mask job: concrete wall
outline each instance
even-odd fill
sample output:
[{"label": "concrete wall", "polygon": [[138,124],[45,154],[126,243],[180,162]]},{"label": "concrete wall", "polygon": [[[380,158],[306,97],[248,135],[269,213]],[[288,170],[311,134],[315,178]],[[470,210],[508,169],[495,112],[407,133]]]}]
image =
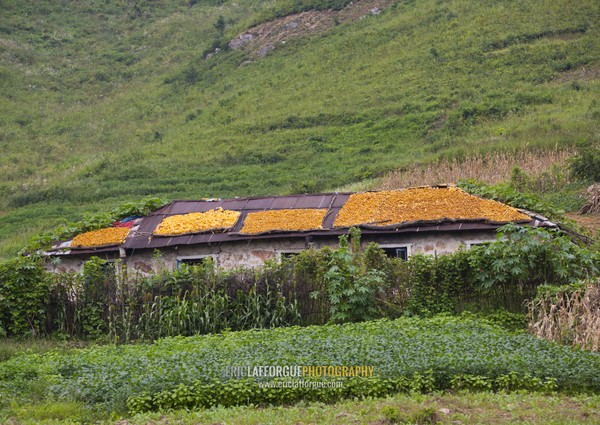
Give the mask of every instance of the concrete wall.
[{"label": "concrete wall", "polygon": [[[285,239],[287,238],[259,239],[223,243],[212,245],[189,245],[162,249],[158,257],[153,250],[139,250],[127,253],[126,257],[121,257],[127,264],[129,268],[142,273],[153,273],[163,269],[173,270],[177,267],[178,261],[212,255],[216,267],[228,270],[238,267],[259,267],[267,260],[278,260],[282,254],[298,252],[307,249],[312,246],[317,249],[327,246],[338,247],[338,238],[334,236],[323,237]],[[454,232],[427,232],[390,234],[386,235],[376,234],[362,234],[361,243],[365,248],[370,242],[376,242],[382,247],[408,247],[408,256],[418,253],[437,255],[454,252],[463,246],[495,240],[495,231],[456,231]],[[79,272],[90,255],[64,255],[55,257],[48,262],[47,269],[53,272]],[[111,261],[121,258],[118,252],[96,254],[101,258]]]},{"label": "concrete wall", "polygon": [[[46,269],[51,272],[57,273],[70,272],[80,272],[82,269],[86,261],[88,261],[91,255],[58,255],[50,258],[46,263]],[[110,253],[112,252],[97,253],[95,256],[109,261],[113,261],[119,258],[119,252]]]},{"label": "concrete wall", "polygon": [[409,249],[409,255],[417,253],[432,255],[446,254],[456,251],[463,245],[468,248],[473,244],[488,242],[496,240],[496,235],[495,231],[456,231],[454,232],[428,232],[407,234],[391,235],[363,235],[361,239],[362,244],[365,245],[372,241],[377,243],[382,247],[408,245]]},{"label": "concrete wall", "polygon": [[[316,237],[310,240],[304,238],[288,239],[258,239],[246,241],[238,241],[213,245],[190,245],[163,249],[160,256],[156,256],[152,250],[139,250],[128,254],[126,260],[129,267],[144,273],[151,273],[161,269],[176,269],[178,261],[205,256],[212,256],[216,267],[228,270],[241,266],[246,267],[259,267],[267,260],[278,260],[281,254],[299,252],[312,246],[317,249],[327,246],[334,247],[338,246],[338,237],[326,237],[320,238]],[[462,246],[468,247],[472,244],[487,242],[495,240],[495,231],[458,231],[454,232],[427,232],[407,234],[387,235],[362,235],[361,242],[365,248],[370,242],[376,242],[382,247],[394,247],[407,246],[409,255],[417,253],[423,253],[431,255],[447,254],[457,250]]]}]

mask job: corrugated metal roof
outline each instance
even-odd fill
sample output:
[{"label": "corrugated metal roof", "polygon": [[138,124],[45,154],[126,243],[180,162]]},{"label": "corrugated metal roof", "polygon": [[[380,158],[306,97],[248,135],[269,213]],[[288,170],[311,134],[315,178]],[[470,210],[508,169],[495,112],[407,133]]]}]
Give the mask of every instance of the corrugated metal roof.
[{"label": "corrugated metal roof", "polygon": [[[347,233],[347,228],[334,228],[333,223],[339,211],[352,193],[324,193],[314,194],[244,198],[203,201],[183,200],[175,201],[152,213],[143,219],[135,234],[130,235],[122,247],[126,249],[152,249],[179,245],[210,244],[231,241],[259,239],[293,238],[311,236],[335,236]],[[327,208],[328,211],[323,222],[323,229],[300,231],[275,232],[258,235],[243,235],[239,233],[249,212],[279,209],[291,209],[294,208]],[[231,231],[216,233],[202,233],[172,237],[153,236],[153,231],[164,218],[171,215],[195,212],[204,212],[218,207],[242,212],[240,218]],[[436,220],[438,221],[403,223],[382,228],[374,226],[361,226],[364,234],[472,230],[495,230],[503,223],[491,223],[484,220]],[[533,226],[550,227],[557,226],[544,218],[525,211],[533,219],[528,224]]]},{"label": "corrugated metal roof", "polygon": [[[323,193],[315,194],[200,200],[177,200],[145,216],[137,227],[133,229],[121,247],[128,250],[137,249],[154,249],[179,245],[212,244],[233,241],[261,239],[293,238],[313,236],[337,236],[347,233],[347,228],[334,228],[334,222],[340,210],[353,193]],[[258,235],[244,235],[239,233],[243,226],[246,216],[251,212],[288,209],[324,209],[328,209],[321,229],[305,231],[276,231]],[[240,212],[240,217],[233,228],[225,232],[191,234],[178,236],[157,236],[152,233],[163,219],[170,216],[195,212],[205,212],[219,207]],[[417,232],[454,231],[467,230],[494,230],[504,224],[491,222],[483,219],[476,220],[462,219],[443,219],[432,221],[407,222],[385,226],[361,225],[363,234],[391,234]],[[54,247],[55,254],[70,255],[117,251],[119,246],[96,249],[71,249],[68,243]],[[545,217],[528,211],[520,210],[531,217],[531,221],[523,224],[539,227],[557,227]]]}]

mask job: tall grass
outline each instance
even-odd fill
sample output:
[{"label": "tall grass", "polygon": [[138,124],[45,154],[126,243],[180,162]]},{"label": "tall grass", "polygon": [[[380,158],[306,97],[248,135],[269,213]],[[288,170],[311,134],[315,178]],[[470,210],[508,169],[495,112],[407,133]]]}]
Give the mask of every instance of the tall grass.
[{"label": "tall grass", "polygon": [[[566,147],[544,150],[501,152],[494,152],[486,154],[477,154],[464,158],[443,158],[438,161],[412,167],[406,167],[386,174],[381,181],[381,189],[394,189],[417,186],[450,183],[454,183],[461,179],[474,179],[491,184],[496,184],[510,180],[513,175],[514,168],[518,167],[532,177],[538,179],[546,175],[551,178],[550,171],[554,168],[563,168],[568,159],[576,153],[575,149]],[[563,178],[559,183],[564,184],[572,183],[567,172],[562,172]],[[549,185],[554,184],[550,180]]]},{"label": "tall grass", "polygon": [[529,329],[536,336],[558,342],[594,351],[600,351],[600,287],[596,282],[577,289],[567,288],[560,290],[554,290],[540,296],[528,304],[530,322]]}]

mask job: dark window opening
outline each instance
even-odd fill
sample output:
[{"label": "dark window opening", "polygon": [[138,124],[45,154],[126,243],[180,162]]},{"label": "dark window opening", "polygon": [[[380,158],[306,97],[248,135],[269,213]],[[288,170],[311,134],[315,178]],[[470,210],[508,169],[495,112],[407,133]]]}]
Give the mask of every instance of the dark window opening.
[{"label": "dark window opening", "polygon": [[177,263],[176,265],[178,269],[182,264],[191,265],[204,265],[210,262],[214,261],[212,257],[213,256],[203,256],[205,257],[191,258],[177,259]]},{"label": "dark window opening", "polygon": [[107,276],[115,271],[116,265],[114,261],[106,261],[106,263],[102,264],[102,273],[106,276]]},{"label": "dark window opening", "polygon": [[299,252],[281,252],[280,255],[281,259],[291,259],[295,257],[301,253]]},{"label": "dark window opening", "polygon": [[491,243],[490,241],[484,241],[480,242],[473,242],[468,244],[468,248],[475,246],[487,245]]},{"label": "dark window opening", "polygon": [[407,260],[408,258],[408,247],[392,247],[390,248],[382,248],[388,257],[393,258],[399,258],[403,260]]}]

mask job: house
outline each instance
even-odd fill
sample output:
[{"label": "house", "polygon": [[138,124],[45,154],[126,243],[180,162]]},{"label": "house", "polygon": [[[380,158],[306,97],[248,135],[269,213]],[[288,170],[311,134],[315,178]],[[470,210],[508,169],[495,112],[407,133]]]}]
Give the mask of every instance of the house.
[{"label": "house", "polygon": [[501,203],[471,195],[454,186],[438,186],[395,190],[354,193],[330,193],[225,199],[182,200],[173,202],[142,218],[131,220],[126,230],[107,229],[85,233],[55,246],[47,254],[62,259],[51,263],[56,270],[77,271],[91,255],[111,260],[122,259],[129,267],[148,274],[162,267],[173,269],[184,263],[200,263],[211,257],[216,266],[223,269],[261,266],[265,261],[293,255],[305,249],[337,246],[340,235],[347,234],[350,227],[360,227],[362,236],[361,243],[376,242],[389,255],[406,259],[415,253],[437,255],[453,252],[460,248],[495,240],[496,230],[507,223],[519,223],[525,225],[543,227],[557,227],[554,223],[532,212],[517,209]]}]

